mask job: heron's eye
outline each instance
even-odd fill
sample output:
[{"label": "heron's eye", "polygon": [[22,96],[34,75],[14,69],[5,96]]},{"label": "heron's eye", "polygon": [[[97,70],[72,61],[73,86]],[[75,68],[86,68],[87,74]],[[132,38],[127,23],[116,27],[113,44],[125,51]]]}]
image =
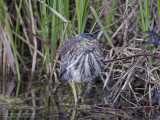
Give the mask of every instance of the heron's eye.
[{"label": "heron's eye", "polygon": [[87,42],[90,42],[90,39],[89,38],[85,38],[83,39]]}]

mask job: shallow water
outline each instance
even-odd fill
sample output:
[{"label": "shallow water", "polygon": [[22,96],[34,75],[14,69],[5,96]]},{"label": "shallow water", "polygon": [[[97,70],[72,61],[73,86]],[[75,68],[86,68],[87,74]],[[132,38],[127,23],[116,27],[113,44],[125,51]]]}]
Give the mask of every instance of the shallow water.
[{"label": "shallow water", "polygon": [[[83,96],[83,100],[76,105],[74,103],[74,98],[71,89],[67,83],[61,84],[58,85],[49,80],[44,77],[40,77],[42,78],[38,80],[36,76],[31,82],[29,78],[29,77],[24,76],[25,79],[22,80],[20,90],[18,97],[15,97],[16,92],[16,88],[14,90],[10,96],[8,96],[4,94],[0,94],[0,117],[7,120],[9,119],[24,120],[31,120],[29,119],[36,120],[34,119],[40,120],[38,119],[44,120],[48,119],[59,120],[68,120],[72,119],[72,120],[76,119],[81,120],[99,120],[122,119],[140,119],[145,118],[143,114],[150,110],[144,109],[128,109],[124,110],[118,109],[112,108],[110,104],[107,104],[107,93],[106,91],[102,89],[103,85],[103,83],[99,82],[91,85],[90,90],[91,91],[85,91]],[[124,101],[119,100],[116,104],[116,107],[117,108],[117,106],[128,106],[128,104],[122,102]],[[87,83],[80,86],[83,91],[83,88],[87,87]],[[153,118],[153,115],[151,115],[151,118]],[[157,111],[156,108],[155,111]]]}]

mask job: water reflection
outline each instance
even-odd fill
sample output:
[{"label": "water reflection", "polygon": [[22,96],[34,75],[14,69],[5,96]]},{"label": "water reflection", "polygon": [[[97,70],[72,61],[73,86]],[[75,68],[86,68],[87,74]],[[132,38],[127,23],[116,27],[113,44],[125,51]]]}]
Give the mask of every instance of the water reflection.
[{"label": "water reflection", "polygon": [[[77,119],[81,120],[86,119],[95,119],[99,120],[104,119],[116,119],[120,117],[121,118],[129,118],[129,116],[126,116],[123,112],[117,111],[110,111],[110,108],[106,109],[106,107],[110,107],[105,105],[103,101],[106,100],[106,91],[102,89],[103,84],[102,82],[102,86],[92,84],[91,89],[90,91],[85,92],[83,97],[84,101],[84,102],[77,105],[74,104],[74,98],[71,89],[67,83],[63,84],[56,84],[50,80],[45,77],[41,77],[41,79],[37,78],[39,77],[34,77],[31,81],[30,77],[26,77],[26,75],[24,75],[22,82],[21,80],[21,85],[19,94],[16,98],[16,89],[10,90],[12,89],[9,89],[10,93],[10,95],[4,94],[0,94],[0,115],[1,119],[2,117],[6,120],[10,119],[23,120],[25,119],[30,120],[41,119],[66,120],[72,120]],[[85,84],[80,87],[87,87],[87,84]],[[9,84],[9,86],[4,88],[10,88],[8,87],[12,84]],[[93,107],[95,106],[101,106],[99,107]]]}]

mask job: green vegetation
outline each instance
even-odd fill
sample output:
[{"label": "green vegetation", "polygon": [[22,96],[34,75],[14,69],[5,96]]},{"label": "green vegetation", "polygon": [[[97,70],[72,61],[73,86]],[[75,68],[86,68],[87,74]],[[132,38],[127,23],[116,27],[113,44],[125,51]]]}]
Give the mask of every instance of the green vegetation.
[{"label": "green vegetation", "polygon": [[[0,75],[1,79],[0,84],[0,94],[4,95],[8,95],[10,100],[13,96],[14,97],[21,101],[18,97],[32,97],[30,102],[35,108],[37,104],[44,107],[55,107],[51,111],[54,112],[59,108],[54,106],[57,102],[52,95],[56,93],[57,94],[58,102],[71,103],[75,102],[70,94],[69,90],[64,88],[65,85],[59,85],[60,52],[64,42],[69,38],[74,35],[82,33],[94,33],[101,45],[104,52],[105,61],[115,58],[119,58],[144,53],[152,53],[159,56],[160,47],[151,47],[151,48],[143,43],[143,39],[148,35],[143,33],[144,31],[153,30],[158,33],[160,26],[160,5],[159,0],[154,1],[152,0],[108,0],[35,0],[15,0],[11,1],[7,0],[0,0]],[[159,64],[159,60],[150,56],[146,57],[142,56],[136,58],[106,63],[104,71],[102,73],[100,78],[103,82],[104,88],[107,88],[108,91],[106,96],[110,98],[114,96],[110,102],[115,103],[121,101],[121,106],[147,106],[152,105],[153,90],[159,89],[159,81],[160,75]],[[42,115],[44,116],[48,114],[48,110],[42,110]],[[58,92],[55,90],[62,88],[62,92]],[[62,100],[58,97],[65,94]],[[12,110],[12,117],[16,111]],[[100,103],[105,103],[102,99]],[[38,102],[34,99],[39,100]]]}]

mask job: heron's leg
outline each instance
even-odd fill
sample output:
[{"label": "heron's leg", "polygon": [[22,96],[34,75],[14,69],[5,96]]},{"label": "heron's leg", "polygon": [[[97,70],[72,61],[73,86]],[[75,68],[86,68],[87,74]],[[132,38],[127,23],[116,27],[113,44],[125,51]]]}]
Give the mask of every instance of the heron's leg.
[{"label": "heron's leg", "polygon": [[75,104],[77,103],[77,98],[76,87],[75,82],[71,81],[70,84],[72,91],[74,96]]},{"label": "heron's leg", "polygon": [[83,105],[84,102],[84,100],[83,96],[85,92],[85,87],[81,84],[76,84],[78,89],[78,102],[77,100],[78,104],[80,101]]},{"label": "heron's leg", "polygon": [[73,110],[72,115],[70,119],[71,120],[75,120],[76,114],[76,110]]},{"label": "heron's leg", "polygon": [[78,96],[81,92],[81,88],[80,84],[76,84],[78,91]]}]

